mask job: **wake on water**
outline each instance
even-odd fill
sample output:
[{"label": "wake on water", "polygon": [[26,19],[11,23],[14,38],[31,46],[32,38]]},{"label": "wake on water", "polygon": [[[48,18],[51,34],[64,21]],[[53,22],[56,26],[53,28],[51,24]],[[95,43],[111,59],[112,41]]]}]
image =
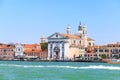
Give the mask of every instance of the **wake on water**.
[{"label": "wake on water", "polygon": [[120,67],[116,66],[109,66],[97,65],[83,66],[77,67],[79,66],[67,66],[53,65],[46,66],[44,65],[22,65],[8,64],[0,64],[0,67],[16,67],[29,68],[58,68],[71,69],[99,69],[104,70],[102,69],[107,70],[120,70]]}]

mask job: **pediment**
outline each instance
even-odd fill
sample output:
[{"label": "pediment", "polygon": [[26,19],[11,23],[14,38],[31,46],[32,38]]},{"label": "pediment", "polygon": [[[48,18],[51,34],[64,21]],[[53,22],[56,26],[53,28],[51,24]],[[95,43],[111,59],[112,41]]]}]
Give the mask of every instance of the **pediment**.
[{"label": "pediment", "polygon": [[61,35],[63,34],[57,33],[56,33],[52,34],[52,35],[47,38],[49,39],[51,39],[54,38],[52,39],[57,38],[63,38],[65,37]]}]

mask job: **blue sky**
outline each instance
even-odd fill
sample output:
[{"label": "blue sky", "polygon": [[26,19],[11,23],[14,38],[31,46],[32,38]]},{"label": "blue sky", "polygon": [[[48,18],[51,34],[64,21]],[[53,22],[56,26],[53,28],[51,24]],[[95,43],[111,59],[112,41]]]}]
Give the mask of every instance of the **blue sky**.
[{"label": "blue sky", "polygon": [[81,20],[82,24],[86,24],[88,32],[88,36],[93,38],[96,42],[96,44],[102,44],[113,43],[119,41],[120,41],[120,0],[0,0],[0,42],[3,43],[12,43],[10,42],[17,43],[38,43],[40,42],[40,38],[43,33],[47,37],[56,32],[58,32],[65,33],[67,25],[69,24],[71,25],[72,33],[76,33],[78,29],[78,26]]}]

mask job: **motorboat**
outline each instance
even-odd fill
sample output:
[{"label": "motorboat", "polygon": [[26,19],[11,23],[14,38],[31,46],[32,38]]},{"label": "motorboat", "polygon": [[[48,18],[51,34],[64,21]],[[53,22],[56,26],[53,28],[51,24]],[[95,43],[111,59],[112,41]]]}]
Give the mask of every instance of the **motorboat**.
[{"label": "motorboat", "polygon": [[107,62],[110,64],[120,64],[120,59],[111,59]]}]

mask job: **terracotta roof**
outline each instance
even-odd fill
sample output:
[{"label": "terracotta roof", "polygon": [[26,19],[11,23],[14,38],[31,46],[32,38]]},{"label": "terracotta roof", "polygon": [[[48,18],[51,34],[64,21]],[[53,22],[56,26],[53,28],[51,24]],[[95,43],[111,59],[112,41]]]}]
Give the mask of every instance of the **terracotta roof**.
[{"label": "terracotta roof", "polygon": [[41,44],[39,44],[24,44],[24,46],[37,46]]},{"label": "terracotta roof", "polygon": [[77,35],[71,34],[64,34],[57,32],[57,34],[58,34],[65,38],[75,39],[79,39],[81,38]]},{"label": "terracotta roof", "polygon": [[35,47],[40,46],[40,44],[24,44],[24,46],[23,44],[24,48],[37,48]]},{"label": "terracotta roof", "polygon": [[[64,34],[57,32],[55,34],[58,34],[64,38],[77,39],[81,39],[81,35],[71,34]],[[95,41],[91,38],[89,36],[87,40],[90,41]],[[54,34],[52,35],[49,37],[48,38],[52,37]]]},{"label": "terracotta roof", "polygon": [[14,48],[14,46],[13,45],[5,44],[0,44],[0,48]]},{"label": "terracotta roof", "polygon": [[87,36],[87,40],[90,41],[94,41],[92,38],[88,37]]},{"label": "terracotta roof", "polygon": [[28,53],[34,52],[38,53],[36,52],[41,52],[41,50],[35,49],[28,49],[24,51],[24,52]]},{"label": "terracotta roof", "polygon": [[62,34],[63,37],[73,39],[80,39],[80,37],[76,35],[68,34]]}]

